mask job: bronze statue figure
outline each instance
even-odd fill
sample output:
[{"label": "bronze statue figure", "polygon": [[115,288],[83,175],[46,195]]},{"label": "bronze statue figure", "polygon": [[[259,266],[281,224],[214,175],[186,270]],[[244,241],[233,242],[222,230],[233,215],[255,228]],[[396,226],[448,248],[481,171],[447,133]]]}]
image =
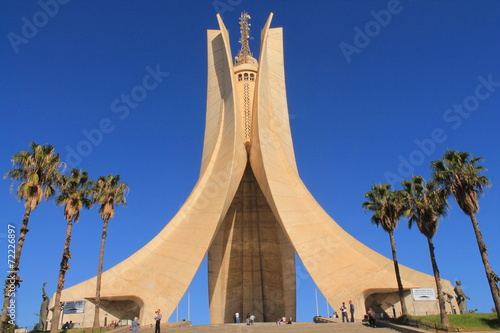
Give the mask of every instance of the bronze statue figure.
[{"label": "bronze statue figure", "polygon": [[38,328],[42,331],[46,329],[45,325],[47,320],[48,312],[49,298],[45,290],[45,285],[48,283],[46,282],[43,283],[42,291],[42,295],[43,301],[42,301],[40,309],[39,322]]},{"label": "bronze statue figure", "polygon": [[461,315],[467,313],[467,310],[466,299],[470,299],[469,297],[465,295],[460,286],[461,286],[461,282],[462,281],[458,280],[456,281],[456,285],[454,289],[456,296],[457,301]]}]

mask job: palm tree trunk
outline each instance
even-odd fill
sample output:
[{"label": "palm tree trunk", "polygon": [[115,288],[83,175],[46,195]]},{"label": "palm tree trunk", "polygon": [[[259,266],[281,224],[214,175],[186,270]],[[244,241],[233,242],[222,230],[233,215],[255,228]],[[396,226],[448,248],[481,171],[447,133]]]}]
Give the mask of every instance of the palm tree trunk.
[{"label": "palm tree trunk", "polygon": [[437,264],[434,251],[434,246],[431,238],[427,237],[430,254],[434,275],[436,284],[438,301],[441,320],[441,324],[446,327],[450,326],[449,325],[449,321],[445,309],[445,302],[443,297],[442,286],[441,286],[439,270]]},{"label": "palm tree trunk", "polygon": [[103,265],[104,251],[105,247],[105,243],[107,235],[107,230],[109,219],[105,219],[103,222],[102,237],[101,241],[100,252],[96,282],[96,289],[95,306],[95,310],[93,328],[100,328],[99,310],[100,312],[100,300],[101,280]]},{"label": "palm tree trunk", "polygon": [[29,218],[32,210],[30,208],[26,208],[21,228],[19,232],[19,236],[15,250],[13,266],[9,266],[10,270],[8,275],[5,281],[4,296],[4,300],[0,320],[0,332],[4,332],[6,325],[8,321],[7,317],[11,296],[15,295],[16,290],[19,286],[22,279],[18,275],[19,266],[22,250],[24,243],[26,235],[29,231],[28,226]]},{"label": "palm tree trunk", "polygon": [[402,311],[402,316],[407,316],[407,309],[406,304],[404,298],[404,290],[400,275],[399,266],[396,253],[396,245],[393,233],[393,231],[389,231],[390,240],[391,244],[392,255],[393,259],[396,278],[397,280],[399,295]]},{"label": "palm tree trunk", "polygon": [[69,220],[67,225],[66,236],[59,273],[54,304],[53,316],[52,316],[50,333],[57,333],[59,325],[60,308],[59,306],[61,297],[61,293],[64,288],[65,276],[66,272],[70,269],[69,262],[70,257],[71,259],[70,247],[72,228],[73,224],[73,220]]},{"label": "palm tree trunk", "polygon": [[482,234],[475,216],[475,214],[470,214],[469,216],[471,220],[477,241],[480,253],[485,270],[487,278],[489,284],[498,318],[500,319],[500,295],[498,283],[499,277],[495,274],[491,268],[489,261],[487,252],[487,248],[483,240]]}]

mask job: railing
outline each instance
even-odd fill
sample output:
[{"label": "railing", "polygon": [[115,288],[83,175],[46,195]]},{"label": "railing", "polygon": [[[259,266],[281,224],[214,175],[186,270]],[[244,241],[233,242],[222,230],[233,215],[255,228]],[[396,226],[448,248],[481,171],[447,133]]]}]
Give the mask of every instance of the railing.
[{"label": "railing", "polygon": [[408,325],[414,327],[419,328],[423,328],[426,330],[433,330],[436,332],[457,332],[461,331],[457,328],[449,327],[444,327],[437,324],[432,324],[424,322],[418,320],[408,319]]},{"label": "railing", "polygon": [[407,319],[402,322],[390,320],[390,321],[377,320],[377,322],[381,324],[380,326],[387,326],[393,329],[401,331],[405,331],[404,328],[398,329],[402,325],[434,332],[457,332],[461,331],[457,328],[451,327],[444,327],[438,324],[425,322],[423,321],[412,319]]}]

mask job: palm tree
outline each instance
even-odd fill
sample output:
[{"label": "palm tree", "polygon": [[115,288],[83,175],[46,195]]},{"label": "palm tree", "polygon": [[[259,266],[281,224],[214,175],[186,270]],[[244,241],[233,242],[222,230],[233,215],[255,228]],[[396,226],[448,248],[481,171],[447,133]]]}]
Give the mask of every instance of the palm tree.
[{"label": "palm tree", "polygon": [[438,189],[438,184],[432,181],[427,182],[420,176],[413,176],[411,181],[405,180],[402,182],[405,205],[405,209],[404,216],[409,217],[409,227],[411,228],[412,224],[416,223],[421,233],[427,238],[431,261],[435,279],[442,326],[449,326],[449,321],[445,309],[445,301],[444,301],[439,271],[436,260],[434,251],[434,247],[432,239],[436,234],[440,218],[445,216],[447,207],[446,194]]},{"label": "palm tree", "polygon": [[500,319],[500,302],[498,282],[500,278],[492,270],[488,259],[487,248],[485,244],[475,215],[479,210],[478,198],[483,192],[484,188],[491,185],[489,179],[480,174],[487,170],[483,167],[476,164],[484,159],[480,157],[474,159],[469,152],[458,152],[454,150],[447,150],[444,154],[441,160],[431,161],[431,167],[433,171],[432,178],[440,185],[447,195],[453,195],[457,203],[464,213],[470,217],[489,284],[498,318]]},{"label": "palm tree", "polygon": [[373,185],[371,191],[366,193],[364,197],[368,200],[361,205],[364,209],[374,212],[370,221],[378,227],[381,226],[389,235],[396,277],[403,316],[407,316],[407,310],[404,298],[404,289],[402,284],[396,252],[396,245],[393,232],[396,228],[400,218],[403,213],[402,197],[400,191],[391,191],[391,184],[383,184],[379,185]]},{"label": "palm tree", "polygon": [[[60,194],[56,199],[56,205],[64,205],[64,217],[67,222],[66,236],[59,273],[54,304],[59,304],[60,302],[62,289],[64,288],[65,276],[70,267],[69,260],[71,257],[70,246],[73,222],[79,222],[81,208],[91,209],[92,204],[90,188],[93,182],[89,179],[87,171],[83,171],[73,168],[70,173],[70,177],[62,175],[59,184],[60,190]],[[58,331],[59,307],[54,306],[50,333],[55,333]]]},{"label": "palm tree", "polygon": [[19,199],[24,201],[25,212],[20,230],[13,262],[11,267],[9,264],[10,273],[7,277],[4,292],[4,299],[1,317],[0,318],[0,331],[4,330],[7,319],[7,308],[9,304],[12,291],[9,287],[14,280],[14,291],[19,287],[22,280],[18,274],[21,255],[26,235],[29,232],[28,225],[31,212],[34,210],[43,199],[47,200],[55,194],[54,186],[57,180],[60,176],[60,170],[63,166],[59,156],[51,145],[40,145],[33,142],[30,145],[30,151],[22,151],[15,154],[11,159],[14,168],[6,173],[4,177],[20,183],[15,194]]},{"label": "palm tree", "polygon": [[100,299],[101,279],[103,264],[105,242],[107,235],[107,229],[109,220],[114,217],[114,213],[115,205],[122,205],[126,206],[126,195],[129,189],[126,183],[119,183],[120,179],[120,175],[115,176],[111,175],[100,177],[93,188],[93,193],[94,201],[101,205],[99,212],[103,221],[103,225],[101,242],[96,285],[95,311],[93,327],[96,328],[100,327],[99,313],[100,305]]}]

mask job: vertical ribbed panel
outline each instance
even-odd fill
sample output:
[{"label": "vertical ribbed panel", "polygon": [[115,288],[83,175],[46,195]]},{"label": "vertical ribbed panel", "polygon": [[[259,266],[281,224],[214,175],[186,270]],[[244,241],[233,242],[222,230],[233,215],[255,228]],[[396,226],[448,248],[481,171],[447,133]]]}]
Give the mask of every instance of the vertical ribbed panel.
[{"label": "vertical ribbed panel", "polygon": [[295,318],[295,268],[294,251],[292,246],[276,219],[256,181],[251,169],[248,165],[242,180],[222,225],[209,251],[209,291],[211,311],[214,315],[218,311],[212,311],[219,308],[223,309],[218,318],[211,317],[213,324],[215,320],[226,323],[232,322],[234,313],[239,312],[246,315],[248,313],[255,315],[258,321],[275,321],[285,315]]}]

